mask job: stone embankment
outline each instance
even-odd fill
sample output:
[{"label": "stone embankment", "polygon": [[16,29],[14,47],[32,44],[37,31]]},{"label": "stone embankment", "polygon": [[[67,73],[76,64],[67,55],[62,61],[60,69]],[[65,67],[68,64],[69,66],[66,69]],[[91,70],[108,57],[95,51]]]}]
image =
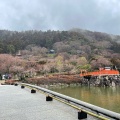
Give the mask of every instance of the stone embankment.
[{"label": "stone embankment", "polygon": [[36,78],[30,78],[26,79],[26,81],[25,82],[38,85],[56,86],[66,86],[77,85],[81,85],[96,86],[111,86],[115,87],[116,86],[120,86],[120,77],[118,76],[105,76],[100,78],[96,77],[92,77],[89,79],[84,78],[79,76],[80,75],[49,75],[51,76],[47,76]]},{"label": "stone embankment", "polygon": [[106,87],[113,86],[111,87],[120,86],[120,76],[103,76],[101,77],[91,77],[88,79],[83,78],[82,80],[82,84],[87,84],[91,86],[105,86]]},{"label": "stone embankment", "polygon": [[[73,75],[75,74],[70,75],[72,74],[66,75],[62,74],[58,75],[60,74],[56,74],[54,75],[50,75],[38,77],[28,78],[23,79],[22,82],[27,82],[25,83],[34,84],[40,86],[54,86],[52,87],[59,86],[78,86],[76,85],[81,86],[81,85],[92,86],[100,86],[98,87],[104,86],[106,87],[113,86],[111,87],[120,86],[120,76],[108,76],[98,77],[94,77],[84,78],[79,76],[79,74],[75,75],[77,74]],[[17,81],[15,80],[10,79],[12,80],[6,80],[3,82],[2,80],[0,84],[15,84],[13,83],[18,82],[20,81],[21,83],[21,80]]]}]

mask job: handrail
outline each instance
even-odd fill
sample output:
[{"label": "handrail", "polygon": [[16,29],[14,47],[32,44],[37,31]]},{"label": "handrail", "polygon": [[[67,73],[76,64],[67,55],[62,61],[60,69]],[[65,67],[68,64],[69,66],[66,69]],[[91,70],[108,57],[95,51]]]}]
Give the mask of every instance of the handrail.
[{"label": "handrail", "polygon": [[64,99],[68,101],[76,104],[79,105],[83,106],[83,107],[91,109],[91,110],[104,115],[111,118],[115,119],[120,120],[120,114],[106,109],[93,105],[86,102],[84,102],[80,100],[78,100],[74,98],[61,94],[47,89],[37,86],[29,84],[23,83],[21,83],[21,85],[31,87],[42,91],[50,94],[54,96],[56,96],[60,98]]}]

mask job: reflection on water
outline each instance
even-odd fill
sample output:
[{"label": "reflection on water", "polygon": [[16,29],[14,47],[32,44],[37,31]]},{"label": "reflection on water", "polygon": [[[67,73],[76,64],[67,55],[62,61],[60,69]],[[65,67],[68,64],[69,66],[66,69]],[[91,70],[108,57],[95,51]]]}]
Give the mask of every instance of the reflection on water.
[{"label": "reflection on water", "polygon": [[86,102],[102,107],[116,112],[120,113],[120,86],[119,88],[111,87],[105,87],[107,88],[101,87],[86,87],[80,86],[76,87],[76,86],[74,87],[58,88],[52,88],[52,90],[58,92],[72,97]]}]

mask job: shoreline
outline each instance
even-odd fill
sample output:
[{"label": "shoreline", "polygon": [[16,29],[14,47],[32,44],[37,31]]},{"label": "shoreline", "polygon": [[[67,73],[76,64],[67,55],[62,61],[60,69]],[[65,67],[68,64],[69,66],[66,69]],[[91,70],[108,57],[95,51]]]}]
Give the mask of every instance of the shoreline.
[{"label": "shoreline", "polygon": [[120,86],[120,79],[116,79],[108,80],[110,79],[105,79],[101,78],[103,79],[96,78],[86,79],[82,77],[81,77],[78,75],[51,75],[53,76],[48,76],[37,78],[28,78],[23,82],[26,82],[30,84],[34,84],[40,86],[49,86],[53,87],[60,86],[88,86],[103,87],[113,87]]},{"label": "shoreline", "polygon": [[113,87],[120,86],[120,78],[119,76],[116,80],[116,78],[107,78],[109,77],[100,78],[92,77],[91,79],[87,79],[79,76],[79,74],[74,74],[76,75],[70,74],[72,75],[67,75],[61,74],[63,75],[54,75],[40,76],[29,78],[27,77],[21,80],[7,79],[9,80],[2,80],[1,79],[0,84],[13,84],[17,82],[22,82],[30,84],[32,84],[45,87],[47,88],[50,87],[57,87],[66,86],[64,87],[73,86],[88,86],[93,87],[91,86],[100,87]]}]

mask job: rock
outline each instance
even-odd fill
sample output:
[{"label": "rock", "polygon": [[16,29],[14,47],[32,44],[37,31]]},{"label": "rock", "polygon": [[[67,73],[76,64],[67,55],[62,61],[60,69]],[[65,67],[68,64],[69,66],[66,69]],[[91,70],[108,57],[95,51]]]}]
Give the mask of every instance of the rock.
[{"label": "rock", "polygon": [[112,80],[112,87],[115,87],[116,86],[114,82]]}]

